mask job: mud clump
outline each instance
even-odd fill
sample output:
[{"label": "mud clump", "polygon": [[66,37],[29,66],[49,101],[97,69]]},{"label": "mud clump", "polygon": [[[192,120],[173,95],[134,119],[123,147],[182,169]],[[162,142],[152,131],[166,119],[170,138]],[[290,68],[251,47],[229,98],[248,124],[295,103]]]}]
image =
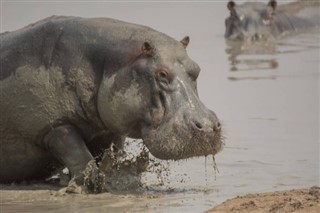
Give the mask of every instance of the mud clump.
[{"label": "mud clump", "polygon": [[104,192],[105,178],[105,174],[99,169],[94,160],[93,160],[88,163],[86,168],[81,175],[80,175],[74,177],[70,180],[66,189],[66,193],[87,194]]},{"label": "mud clump", "polygon": [[136,191],[140,189],[142,185],[140,179],[141,181],[141,176],[143,172],[147,171],[149,163],[149,154],[144,148],[141,153],[136,157],[129,159],[126,153],[122,151],[117,152],[113,152],[109,150],[105,152],[99,167],[101,171],[105,174],[105,187],[106,191],[113,192],[132,192]]},{"label": "mud clump", "polygon": [[141,177],[142,173],[147,171],[149,164],[149,154],[144,148],[141,152],[137,157],[129,158],[126,152],[122,151],[114,151],[111,149],[107,149],[104,154],[101,161],[98,166],[94,160],[90,161],[87,166],[85,170],[82,174],[71,179],[66,189],[66,193],[70,193],[85,194],[108,192],[117,193],[135,193],[139,192],[142,188]]}]

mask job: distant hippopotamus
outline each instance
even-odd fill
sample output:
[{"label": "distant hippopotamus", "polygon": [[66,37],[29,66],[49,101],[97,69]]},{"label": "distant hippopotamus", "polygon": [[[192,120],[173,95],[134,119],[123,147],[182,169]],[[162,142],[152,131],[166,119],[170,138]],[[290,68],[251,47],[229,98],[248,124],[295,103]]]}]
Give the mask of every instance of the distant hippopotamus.
[{"label": "distant hippopotamus", "polygon": [[249,39],[253,40],[257,40],[261,38],[276,38],[286,33],[304,29],[317,28],[320,26],[320,2],[317,0],[301,0],[291,3],[277,6],[277,2],[274,0],[270,0],[268,4],[260,2],[248,2],[238,5],[233,1],[229,1],[227,5],[230,12],[230,16],[225,21],[226,28],[224,38],[231,40],[245,40]]},{"label": "distant hippopotamus", "polygon": [[186,36],[179,42],[172,38],[151,28],[107,18],[57,17],[53,16],[13,32],[1,34],[1,65],[0,88],[1,92],[0,117],[1,148],[0,181],[5,182],[44,178],[58,164],[67,166],[73,175],[79,174],[94,157],[100,154],[113,143],[117,147],[122,148],[125,137],[140,138],[155,157],[162,159],[183,159],[195,156],[215,155],[221,148],[221,126],[215,113],[211,111],[199,100],[196,81],[200,72],[199,66],[187,56],[186,49],[190,38]]}]

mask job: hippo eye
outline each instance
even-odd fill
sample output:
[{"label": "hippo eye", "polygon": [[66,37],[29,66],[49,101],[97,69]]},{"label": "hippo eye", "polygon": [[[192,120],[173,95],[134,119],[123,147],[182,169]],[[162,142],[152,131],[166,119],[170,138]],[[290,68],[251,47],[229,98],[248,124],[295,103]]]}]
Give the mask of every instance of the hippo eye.
[{"label": "hippo eye", "polygon": [[166,74],[168,73],[164,71],[160,71],[159,76],[164,79],[167,79],[168,74]]},{"label": "hippo eye", "polygon": [[160,69],[159,69],[157,73],[158,77],[161,81],[168,81],[169,79],[169,72],[166,68],[162,68]]}]

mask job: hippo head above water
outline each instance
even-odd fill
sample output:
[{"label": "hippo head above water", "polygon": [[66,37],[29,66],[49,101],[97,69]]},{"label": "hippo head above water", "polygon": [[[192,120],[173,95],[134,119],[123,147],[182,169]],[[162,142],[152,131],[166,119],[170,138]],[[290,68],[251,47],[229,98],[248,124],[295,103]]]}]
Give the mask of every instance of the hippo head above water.
[{"label": "hippo head above water", "polygon": [[153,155],[161,159],[182,159],[197,156],[202,156],[217,153],[221,148],[221,133],[219,120],[213,112],[206,108],[199,99],[197,92],[197,79],[200,72],[200,68],[195,62],[190,59],[186,53],[186,48],[189,42],[189,37],[185,37],[181,42],[155,41],[145,41],[141,47],[141,55],[125,67],[113,74],[105,73],[99,90],[98,101],[98,109],[101,117],[106,126],[121,135],[126,135],[133,138],[142,138],[144,143]]},{"label": "hippo head above water", "polygon": [[245,41],[266,40],[273,39],[283,35],[290,33],[308,29],[318,29],[320,25],[320,20],[319,9],[320,5],[319,1],[308,1],[303,0],[280,5],[278,7],[276,0],[270,0],[268,4],[260,2],[248,2],[238,5],[232,1],[228,1],[227,7],[230,12],[230,16],[225,21],[226,30],[225,31],[225,38],[229,40],[247,40]]},{"label": "hippo head above water", "polygon": [[230,15],[225,21],[226,30],[225,31],[225,38],[232,40],[244,40],[248,38],[257,39],[263,36],[270,34],[270,27],[272,24],[273,15],[277,5],[277,2],[274,0],[270,0],[268,4],[263,3],[259,2],[251,2],[245,3],[241,5],[237,5],[234,1],[229,1],[227,5],[228,10],[230,11]]}]

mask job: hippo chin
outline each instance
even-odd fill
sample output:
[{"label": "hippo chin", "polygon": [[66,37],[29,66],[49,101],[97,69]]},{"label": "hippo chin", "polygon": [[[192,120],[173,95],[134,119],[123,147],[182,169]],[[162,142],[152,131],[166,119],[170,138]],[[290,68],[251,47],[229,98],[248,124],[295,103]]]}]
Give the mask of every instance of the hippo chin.
[{"label": "hippo chin", "polygon": [[45,177],[58,164],[67,166],[73,175],[79,174],[91,160],[99,156],[113,143],[117,148],[122,148],[125,137],[141,138],[152,154],[160,159],[178,159],[215,154],[221,149],[221,128],[217,116],[203,105],[198,97],[196,81],[200,71],[199,66],[187,56],[186,49],[190,37],[183,38],[180,42],[164,34],[147,27],[106,18],[57,17],[53,16],[16,31],[1,35],[1,86],[2,98],[0,107],[1,165],[0,182],[7,182],[33,178],[37,179]]},{"label": "hippo chin", "polygon": [[259,40],[263,39],[276,38],[286,34],[306,29],[320,28],[320,15],[319,11],[320,5],[319,1],[300,0],[290,3],[277,6],[277,0],[270,0],[268,4],[260,2],[248,2],[238,5],[233,1],[228,1],[227,7],[230,12],[230,16],[225,21],[226,30],[225,31],[225,38],[229,40]]}]

